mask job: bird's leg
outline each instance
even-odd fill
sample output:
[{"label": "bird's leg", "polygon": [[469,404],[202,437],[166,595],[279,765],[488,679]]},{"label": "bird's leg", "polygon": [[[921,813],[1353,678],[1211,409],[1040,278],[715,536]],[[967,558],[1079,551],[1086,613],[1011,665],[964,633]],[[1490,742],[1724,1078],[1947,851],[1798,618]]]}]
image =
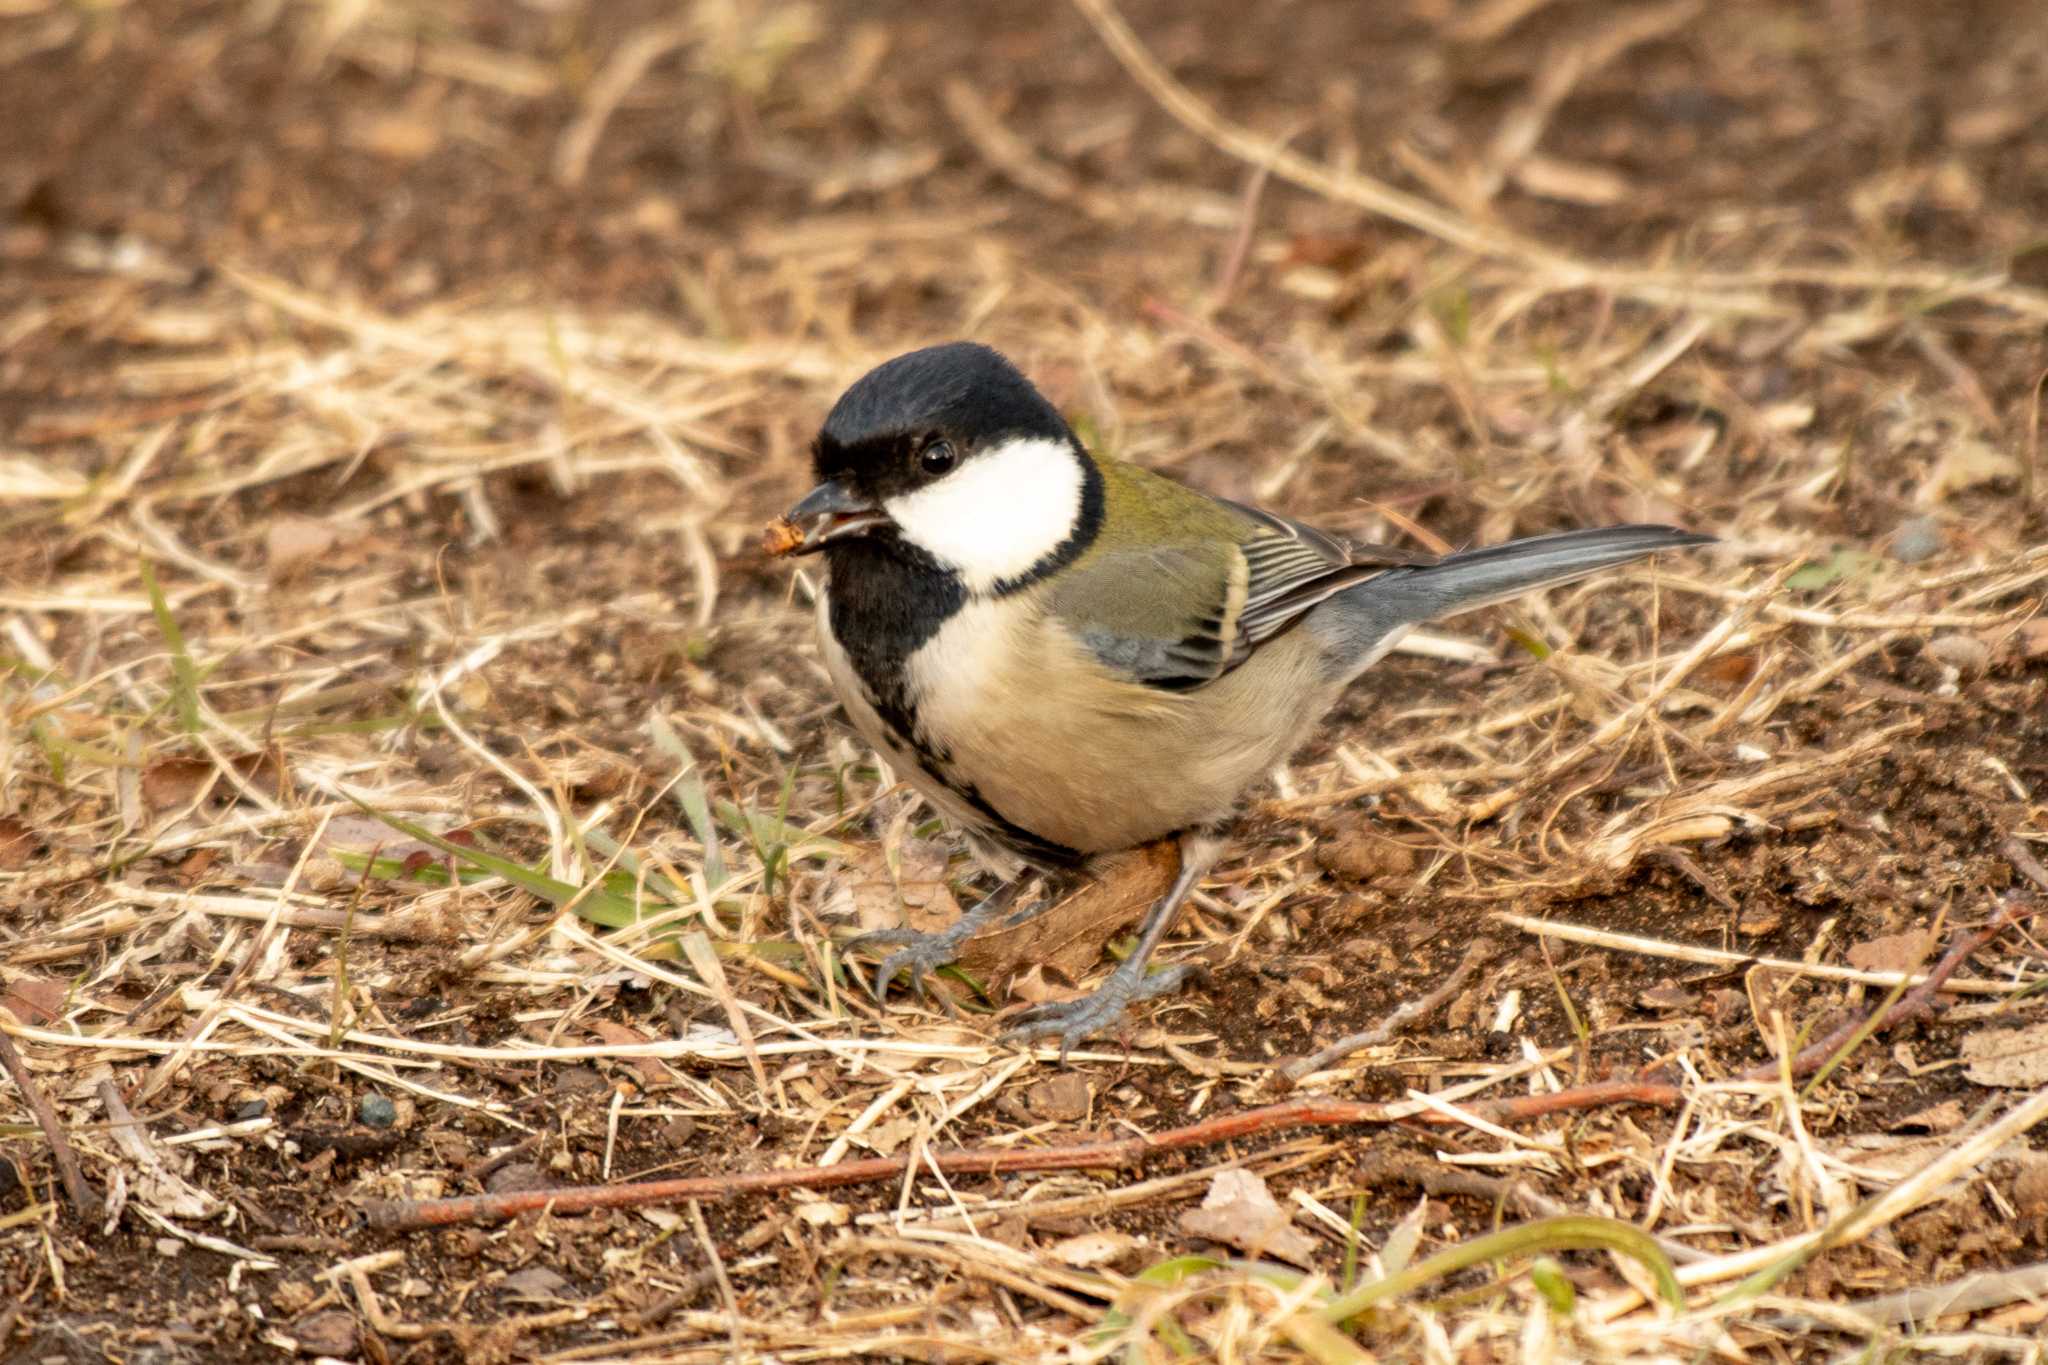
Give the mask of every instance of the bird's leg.
[{"label": "bird's leg", "polygon": [[[857,936],[845,944],[841,953],[848,954],[864,949],[895,948],[876,968],[873,987],[876,1000],[885,1001],[888,984],[906,967],[910,970],[912,989],[920,999],[925,998],[925,975],[955,961],[961,948],[980,931],[1005,918],[1026,878],[1021,878],[1002,885],[967,911],[954,924],[935,932],[921,932],[903,928],[879,930]],[[1019,912],[1013,922],[1020,922],[1057,901],[1056,897],[1047,896],[1038,905]],[[951,1014],[951,1002],[941,995],[941,1000]]]},{"label": "bird's leg", "polygon": [[1062,1063],[1073,1044],[1116,1023],[1131,1003],[1175,990],[1195,968],[1194,964],[1178,964],[1147,975],[1146,963],[1171,926],[1180,909],[1221,852],[1221,844],[1203,834],[1187,834],[1179,839],[1180,869],[1168,892],[1154,904],[1141,925],[1138,943],[1098,990],[1080,999],[1038,1006],[1023,1013],[1003,1037],[1003,1041],[1020,1042],[1047,1035],[1058,1035]]}]

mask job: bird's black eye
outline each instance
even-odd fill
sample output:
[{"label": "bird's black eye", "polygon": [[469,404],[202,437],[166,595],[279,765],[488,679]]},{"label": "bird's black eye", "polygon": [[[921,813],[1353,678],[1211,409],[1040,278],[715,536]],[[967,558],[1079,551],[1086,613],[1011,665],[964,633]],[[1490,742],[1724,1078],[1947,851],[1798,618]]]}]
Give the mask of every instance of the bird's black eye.
[{"label": "bird's black eye", "polygon": [[923,448],[919,456],[921,468],[927,475],[935,477],[943,475],[953,469],[958,461],[954,447],[947,441],[941,439],[932,441]]}]

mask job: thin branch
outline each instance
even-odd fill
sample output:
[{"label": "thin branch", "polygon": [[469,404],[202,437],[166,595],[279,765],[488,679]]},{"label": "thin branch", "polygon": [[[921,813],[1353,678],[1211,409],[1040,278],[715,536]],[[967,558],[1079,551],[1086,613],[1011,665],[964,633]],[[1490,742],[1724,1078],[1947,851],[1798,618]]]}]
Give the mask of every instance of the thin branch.
[{"label": "thin branch", "polygon": [[[2011,896],[1986,926],[1957,940],[1918,985],[1892,1005],[1871,1028],[1868,1013],[1849,1020],[1823,1038],[1801,1050],[1791,1060],[1791,1074],[1795,1079],[1815,1073],[1841,1050],[1870,1037],[1931,1013],[1933,1000],[1948,979],[1972,955],[2014,923],[2037,912],[2031,908],[2022,913],[2022,901]],[[1748,1081],[1773,1081],[1784,1075],[1780,1062],[1774,1059],[1742,1073],[1741,1079]]]},{"label": "thin branch", "polygon": [[99,1211],[101,1203],[84,1176],[58,1116],[31,1076],[24,1061],[4,1030],[0,1030],[0,1061],[16,1085],[50,1146],[53,1162],[74,1211],[82,1218],[93,1218]]},{"label": "thin branch", "polygon": [[[817,1189],[898,1179],[916,1158],[914,1154],[797,1168],[591,1187],[568,1187],[432,1200],[366,1200],[361,1204],[370,1226],[387,1230],[409,1230],[476,1221],[493,1221],[544,1210],[568,1215],[604,1208],[642,1207],[796,1188]],[[1292,1127],[1383,1125],[1404,1120],[1444,1124],[1461,1122],[1458,1116],[1431,1111],[1413,1103],[1388,1104],[1305,1098],[1249,1110],[1148,1136],[1032,1150],[984,1148],[931,1153],[927,1160],[941,1174],[995,1175],[1004,1173],[1136,1167],[1160,1153],[1210,1145]],[[1498,1122],[1538,1118],[1554,1113],[1629,1104],[1677,1107],[1682,1097],[1676,1085],[1617,1080],[1554,1092],[1465,1105],[1460,1112]]]},{"label": "thin branch", "polygon": [[1922,1322],[1950,1314],[1970,1313],[1996,1307],[2021,1299],[2038,1300],[2048,1295],[2048,1262],[2039,1262],[2022,1267],[1969,1275],[1949,1283],[1919,1287],[1855,1301],[1843,1305],[1845,1311],[1884,1325]]}]

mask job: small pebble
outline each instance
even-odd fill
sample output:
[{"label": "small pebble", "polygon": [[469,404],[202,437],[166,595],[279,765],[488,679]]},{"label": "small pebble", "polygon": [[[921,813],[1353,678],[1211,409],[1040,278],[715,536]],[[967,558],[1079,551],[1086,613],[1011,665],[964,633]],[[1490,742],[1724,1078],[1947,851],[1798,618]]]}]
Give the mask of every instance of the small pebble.
[{"label": "small pebble", "polygon": [[396,1122],[397,1110],[392,1101],[379,1094],[373,1092],[363,1096],[359,1104],[358,1114],[360,1122],[372,1128],[389,1128]]},{"label": "small pebble", "polygon": [[244,1102],[236,1106],[233,1112],[233,1120],[239,1122],[252,1120],[264,1117],[268,1111],[267,1101],[259,1097]]},{"label": "small pebble", "polygon": [[1903,521],[1892,539],[1891,550],[1893,558],[1902,563],[1913,564],[1931,558],[1942,549],[1942,538],[1939,525],[1932,517],[1916,516]]},{"label": "small pebble", "polygon": [[2032,1158],[2022,1169],[2013,1186],[2013,1200],[2022,1217],[2038,1217],[2048,1214],[2048,1160],[2041,1159],[2038,1154],[2031,1154]]},{"label": "small pebble", "polygon": [[535,1164],[524,1162],[511,1162],[495,1171],[487,1178],[486,1187],[490,1193],[499,1194],[516,1192],[547,1187],[551,1183],[544,1172]]},{"label": "small pebble", "polygon": [[291,1333],[297,1342],[299,1354],[327,1358],[345,1358],[355,1354],[358,1344],[357,1328],[350,1313],[338,1310],[328,1310],[308,1316],[292,1326]]},{"label": "small pebble", "polygon": [[1025,1093],[1025,1106],[1040,1121],[1069,1122],[1085,1118],[1090,1111],[1091,1095],[1086,1080],[1070,1072],[1063,1072],[1030,1086]]},{"label": "small pebble", "polygon": [[596,1070],[585,1066],[572,1065],[559,1068],[554,1075],[554,1088],[561,1093],[598,1093],[608,1089],[608,1084],[604,1076]]},{"label": "small pebble", "polygon": [[1638,1004],[1646,1009],[1664,1012],[1690,1011],[1698,1002],[1698,996],[1665,978],[1655,985],[1638,992]]},{"label": "small pebble", "polygon": [[1357,882],[1381,881],[1403,877],[1413,872],[1416,859],[1412,850],[1395,841],[1354,830],[1319,840],[1315,846],[1314,857],[1319,867],[1342,879]]}]

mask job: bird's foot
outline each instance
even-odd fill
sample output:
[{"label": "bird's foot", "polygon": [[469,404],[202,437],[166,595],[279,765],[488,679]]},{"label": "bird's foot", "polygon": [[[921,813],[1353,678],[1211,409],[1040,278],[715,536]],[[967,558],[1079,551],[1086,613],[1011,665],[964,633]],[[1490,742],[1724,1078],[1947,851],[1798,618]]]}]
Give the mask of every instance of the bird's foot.
[{"label": "bird's foot", "polygon": [[[1051,897],[1012,913],[1021,883],[1014,882],[996,889],[944,930],[923,932],[900,928],[871,931],[847,941],[841,948],[842,956],[888,948],[896,948],[881,959],[872,982],[875,1000],[885,1003],[888,985],[904,969],[909,968],[913,990],[918,999],[926,1000],[925,976],[955,962],[964,946],[980,931],[997,922],[1012,926],[1036,915],[1055,902]],[[958,1014],[951,1000],[943,990],[937,998],[949,1017]]]},{"label": "bird's foot", "polygon": [[1142,966],[1128,963],[1118,967],[1100,989],[1080,999],[1037,1006],[1023,1013],[999,1041],[1019,1043],[1054,1034],[1060,1039],[1060,1061],[1064,1064],[1071,1046],[1118,1023],[1132,1003],[1172,992],[1200,968],[1198,964],[1184,962],[1146,974]]},{"label": "bird's foot", "polygon": [[[886,1002],[888,986],[903,969],[909,968],[911,988],[920,1001],[928,999],[925,982],[927,975],[955,961],[961,948],[980,926],[970,914],[940,932],[920,932],[902,928],[880,930],[863,934],[843,944],[842,955],[888,948],[897,949],[883,957],[873,976],[873,995],[878,1002]],[[949,1016],[958,1012],[942,990],[937,997]]]}]

